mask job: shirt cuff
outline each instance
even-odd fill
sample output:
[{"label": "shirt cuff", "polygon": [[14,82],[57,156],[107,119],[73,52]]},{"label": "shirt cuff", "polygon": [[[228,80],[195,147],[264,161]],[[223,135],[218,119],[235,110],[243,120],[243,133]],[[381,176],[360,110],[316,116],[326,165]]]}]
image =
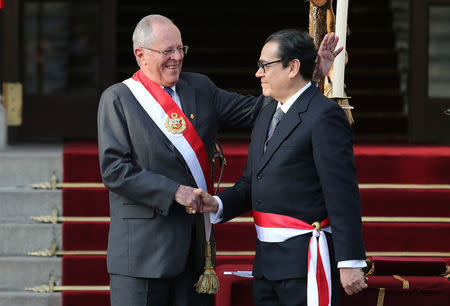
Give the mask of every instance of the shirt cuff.
[{"label": "shirt cuff", "polygon": [[340,268],[363,268],[367,266],[367,265],[365,260],[348,260],[344,261],[339,261],[337,267]]},{"label": "shirt cuff", "polygon": [[212,212],[209,213],[211,223],[214,224],[221,222],[223,218],[223,204],[221,200],[218,196],[212,196],[217,200],[218,204],[218,210],[216,213]]}]

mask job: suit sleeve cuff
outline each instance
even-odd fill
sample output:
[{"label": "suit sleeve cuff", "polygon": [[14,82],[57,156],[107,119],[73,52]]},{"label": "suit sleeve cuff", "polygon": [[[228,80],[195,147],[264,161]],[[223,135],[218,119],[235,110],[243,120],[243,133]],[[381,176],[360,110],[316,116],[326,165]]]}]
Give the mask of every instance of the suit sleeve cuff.
[{"label": "suit sleeve cuff", "polygon": [[339,261],[337,267],[340,268],[363,268],[367,266],[367,265],[365,260],[348,260],[344,261]]},{"label": "suit sleeve cuff", "polygon": [[212,224],[215,224],[221,222],[223,218],[223,204],[221,200],[218,196],[212,196],[217,200],[219,208],[217,212],[216,213],[210,212],[210,220]]}]

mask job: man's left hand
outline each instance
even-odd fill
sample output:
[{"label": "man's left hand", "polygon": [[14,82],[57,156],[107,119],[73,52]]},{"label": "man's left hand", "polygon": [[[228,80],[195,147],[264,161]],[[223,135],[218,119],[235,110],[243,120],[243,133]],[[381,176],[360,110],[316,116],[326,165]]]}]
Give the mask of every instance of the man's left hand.
[{"label": "man's left hand", "polygon": [[316,65],[312,79],[317,82],[325,77],[328,73],[333,65],[335,58],[343,49],[343,47],[341,47],[336,50],[335,49],[340,38],[333,33],[329,33],[331,34],[326,34],[322,41],[317,54]]},{"label": "man's left hand", "polygon": [[340,268],[340,277],[342,286],[348,295],[352,295],[357,293],[368,287],[369,286],[365,283],[365,279],[363,273],[360,268]]}]

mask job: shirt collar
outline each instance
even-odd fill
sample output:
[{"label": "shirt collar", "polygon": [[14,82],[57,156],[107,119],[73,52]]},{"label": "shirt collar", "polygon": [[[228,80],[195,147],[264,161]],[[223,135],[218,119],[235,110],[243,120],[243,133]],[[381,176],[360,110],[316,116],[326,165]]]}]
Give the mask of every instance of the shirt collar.
[{"label": "shirt collar", "polygon": [[[176,94],[176,85],[175,85],[171,87],[170,87]],[[165,87],[160,85],[160,86],[163,90],[164,88]]]},{"label": "shirt collar", "polygon": [[287,113],[289,109],[298,98],[307,88],[311,86],[311,82],[308,82],[308,83],[293,95],[283,104],[282,104],[279,102],[278,101],[277,109],[281,107],[282,111],[285,113]]}]

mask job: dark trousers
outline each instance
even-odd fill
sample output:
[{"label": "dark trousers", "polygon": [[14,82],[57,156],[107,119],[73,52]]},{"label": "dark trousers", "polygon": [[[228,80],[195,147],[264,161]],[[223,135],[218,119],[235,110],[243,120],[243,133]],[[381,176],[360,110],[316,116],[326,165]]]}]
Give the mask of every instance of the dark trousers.
[{"label": "dark trousers", "polygon": [[[203,222],[195,225],[192,229],[192,237],[190,249],[185,269],[179,276],[172,278],[161,278],[157,279],[147,278],[138,278],[114,274],[110,274],[110,294],[111,306],[214,306],[214,295],[210,294],[197,294],[195,284],[198,280],[201,273],[192,271],[203,271],[203,266],[196,265],[194,258],[199,256],[195,241],[199,239],[204,240],[203,232],[200,237],[196,230],[195,226],[203,226]],[[213,239],[213,247],[215,247],[215,243]],[[203,220],[199,218],[196,220]]]},{"label": "dark trousers", "polygon": [[[264,278],[253,278],[253,298],[255,306],[273,306],[277,305],[290,306],[307,306],[307,277],[303,278],[299,278],[283,280],[268,280]],[[332,297],[332,306],[339,306],[339,283],[334,278],[333,282]]]},{"label": "dark trousers", "polygon": [[193,285],[197,281],[192,273],[186,271],[176,277],[168,279],[155,279],[139,278],[110,274],[110,290],[111,306],[182,306],[213,305],[213,295],[197,294]]}]

